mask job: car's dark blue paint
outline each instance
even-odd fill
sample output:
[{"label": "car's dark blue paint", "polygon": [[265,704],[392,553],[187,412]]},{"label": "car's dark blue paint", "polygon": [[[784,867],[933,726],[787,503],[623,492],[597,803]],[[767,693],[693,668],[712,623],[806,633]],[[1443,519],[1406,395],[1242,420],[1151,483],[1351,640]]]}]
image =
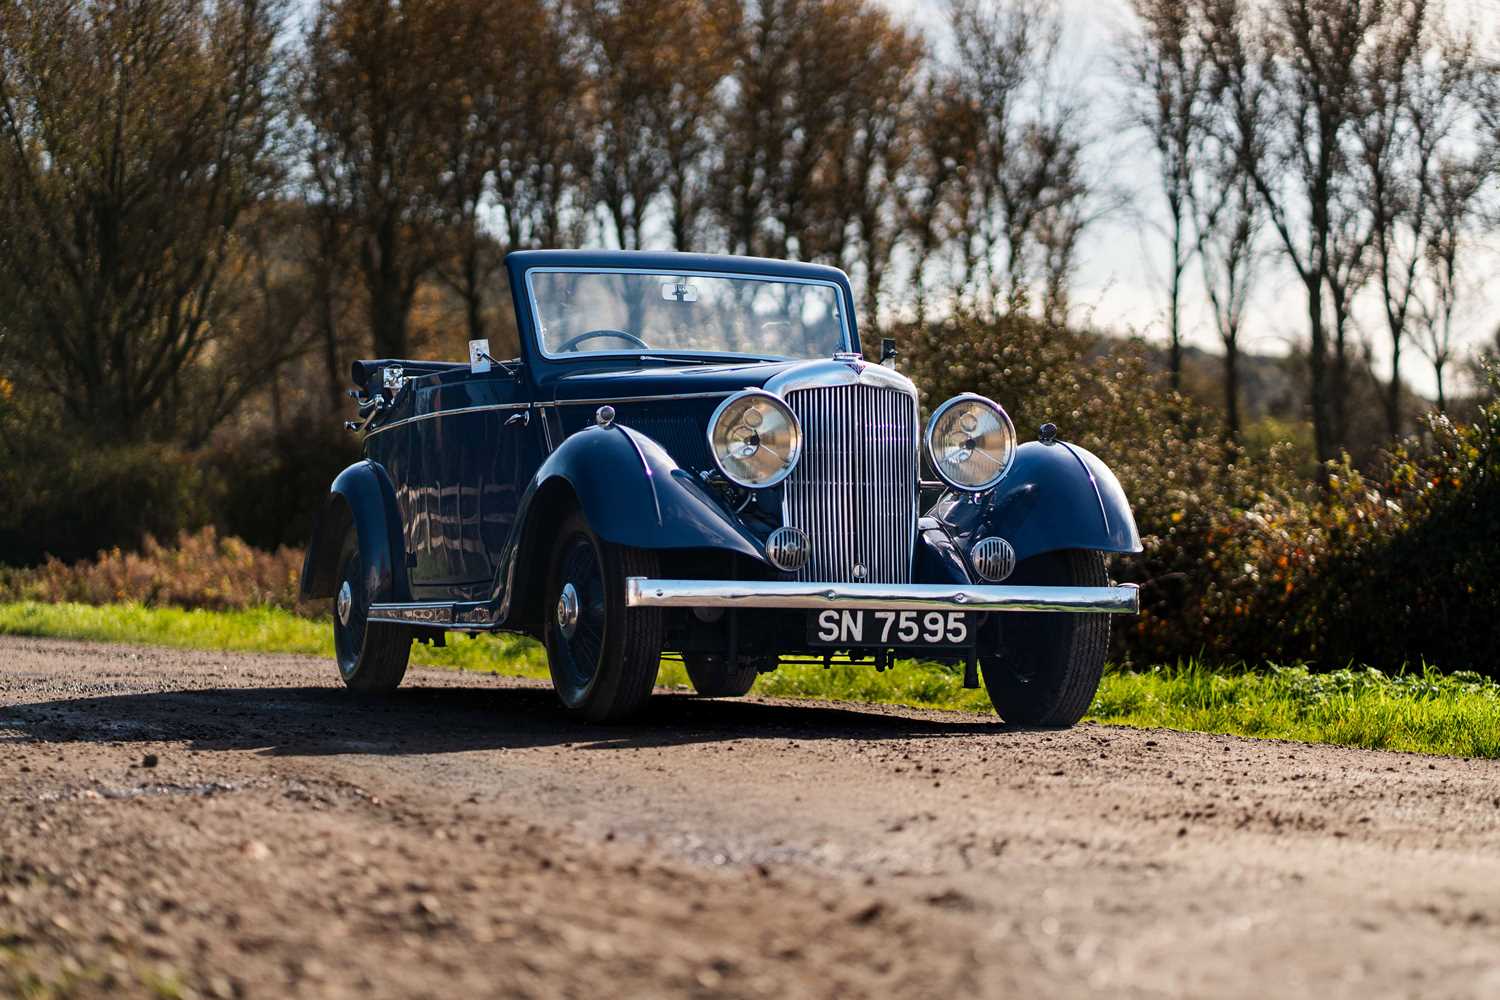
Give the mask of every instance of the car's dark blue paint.
[{"label": "car's dark blue paint", "polygon": [[608,428],[593,426],[572,435],[553,452],[534,478],[537,491],[555,479],[565,480],[595,533],[608,542],[639,548],[662,549],[702,548],[733,552],[759,562],[764,560],[763,549],[754,536],[732,518],[717,499],[704,488],[690,471],[682,469],[665,448],[639,431],[618,423]]},{"label": "car's dark blue paint", "polygon": [[965,555],[942,522],[934,517],[924,517],[919,520],[913,574],[913,578],[919,582],[964,584],[973,583]]},{"label": "car's dark blue paint", "polygon": [[350,525],[354,527],[363,564],[363,578],[368,602],[409,600],[409,590],[399,526],[401,522],[391,481],[380,466],[367,460],[350,465],[332,482],[328,499],[315,524],[313,538],[305,558],[300,588],[305,597],[332,597],[337,585],[341,547]]},{"label": "car's dark blue paint", "polygon": [[[692,549],[740,560],[735,569],[771,575],[762,542],[781,512],[781,486],[749,496],[706,486],[701,476],[714,470],[705,437],[710,415],[727,395],[746,388],[758,388],[800,362],[750,359],[705,363],[591,355],[565,360],[544,358],[538,349],[524,274],[532,267],[624,267],[670,272],[696,271],[818,279],[840,287],[850,338],[858,345],[849,281],[837,268],[746,258],[672,254],[540,251],[512,253],[507,260],[522,348],[520,362],[477,374],[466,365],[368,361],[356,366],[355,381],[381,402],[364,439],[366,457],[335,480],[304,564],[302,587],[305,597],[333,597],[340,548],[351,524],[365,560],[366,602],[446,602],[465,612],[464,625],[535,629],[540,613],[537,594],[562,513],[576,503],[597,535],[611,543],[697,558]],[[1099,459],[1080,447],[1060,443],[1022,445],[1000,487],[979,497],[948,491],[925,514],[914,537],[913,581],[930,583],[970,583],[967,553],[977,539],[995,533],[1009,540],[1020,558],[1075,547],[1116,553],[1141,551],[1136,527],[1119,483]],[[382,367],[405,366],[407,378],[398,390],[382,391]],[[615,409],[614,426],[596,427],[596,412],[605,404]]]},{"label": "car's dark blue paint", "polygon": [[1033,442],[1019,446],[1012,468],[995,490],[978,496],[949,491],[929,512],[943,522],[959,547],[966,552],[981,537],[997,534],[1011,542],[1018,560],[1062,549],[1088,549],[1105,552],[1130,553],[1141,552],[1141,542],[1127,499],[1115,476],[1096,456],[1081,447],[1059,441],[1049,445]]}]

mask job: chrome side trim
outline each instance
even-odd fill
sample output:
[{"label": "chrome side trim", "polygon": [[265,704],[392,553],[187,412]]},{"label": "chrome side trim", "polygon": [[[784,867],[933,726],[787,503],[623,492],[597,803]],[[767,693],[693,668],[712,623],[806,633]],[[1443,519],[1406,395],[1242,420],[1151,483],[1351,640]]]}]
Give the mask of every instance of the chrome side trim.
[{"label": "chrome side trim", "polygon": [[487,404],[421,414],[395,421],[369,431],[366,436],[372,436],[405,425],[445,417],[485,412],[502,412],[529,409],[532,403],[510,403],[508,404]]},{"label": "chrome side trim", "polygon": [[1134,614],[1139,612],[1139,588],[1130,584],[1101,587],[1058,587],[987,585],[909,584],[901,585],[780,581],[714,581],[630,578],[626,582],[626,604],[630,607],[713,607],[736,608],[885,610],[958,610],[1011,612],[1054,612]]},{"label": "chrome side trim", "polygon": [[719,398],[730,396],[742,390],[721,390],[700,392],[623,397],[580,399],[568,399],[534,403],[537,408],[555,407],[566,405],[612,405],[673,400]]},{"label": "chrome side trim", "polygon": [[410,603],[376,603],[371,606],[367,621],[397,624],[442,625],[464,630],[486,630],[494,627],[498,618],[490,602],[475,603],[471,602],[414,602]]},{"label": "chrome side trim", "polygon": [[612,427],[623,433],[635,452],[642,466],[643,472],[652,494],[658,525],[664,524],[663,515],[658,490],[651,467],[646,458],[640,445],[635,439],[635,433],[626,427],[612,424],[608,427],[600,424],[601,429],[607,430]]},{"label": "chrome side trim", "polygon": [[388,622],[400,624],[447,624],[453,621],[453,605],[449,603],[376,604],[371,605],[367,620],[371,622]]},{"label": "chrome side trim", "polygon": [[1059,441],[1055,442],[1061,444],[1075,460],[1088,479],[1096,497],[1098,503],[1106,534],[1110,531],[1109,517],[1108,510],[1101,493],[1096,479],[1086,463],[1078,454],[1076,449],[1066,442]]}]

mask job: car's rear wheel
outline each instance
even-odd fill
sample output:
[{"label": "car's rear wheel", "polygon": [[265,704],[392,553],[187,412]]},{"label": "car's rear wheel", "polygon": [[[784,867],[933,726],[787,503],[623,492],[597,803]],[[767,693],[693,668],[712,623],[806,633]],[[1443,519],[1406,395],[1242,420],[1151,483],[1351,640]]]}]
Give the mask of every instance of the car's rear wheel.
[{"label": "car's rear wheel", "polygon": [[339,580],[334,609],[334,632],[336,660],[343,682],[352,690],[365,694],[388,694],[398,687],[407,668],[411,642],[410,630],[406,626],[368,621],[369,602],[365,580],[365,566],[355,529],[351,526],[343,543],[339,566]]},{"label": "car's rear wheel", "polygon": [[726,656],[714,654],[685,654],[684,659],[685,669],[696,692],[703,697],[739,697],[749,692],[759,674],[771,668],[772,664],[765,659],[755,658],[737,658],[737,662],[731,666]]},{"label": "car's rear wheel", "polygon": [[[1089,709],[1101,680],[1107,650],[1110,625],[1108,614],[1038,612],[997,614],[999,635],[995,649],[980,657],[983,677],[990,698],[1001,719],[1014,724],[1065,727],[1076,724]],[[1102,552],[1070,550],[1048,553],[1022,561],[1006,583],[1040,586],[1108,586],[1108,574]]]},{"label": "car's rear wheel", "polygon": [[659,669],[663,635],[662,613],[659,609],[625,607],[625,581],[628,576],[657,576],[658,560],[654,552],[614,545],[596,537],[582,514],[574,511],[561,526],[549,565],[544,636],[554,688],[568,711],[592,721],[617,721],[641,709],[649,698]]}]

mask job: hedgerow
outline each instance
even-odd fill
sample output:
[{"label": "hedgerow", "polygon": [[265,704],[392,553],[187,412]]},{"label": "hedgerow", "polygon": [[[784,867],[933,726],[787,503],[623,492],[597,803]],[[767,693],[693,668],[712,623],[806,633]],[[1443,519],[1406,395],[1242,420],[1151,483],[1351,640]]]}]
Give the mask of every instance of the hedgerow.
[{"label": "hedgerow", "polygon": [[1058,423],[1063,437],[1094,451],[1114,469],[1133,505],[1145,552],[1116,561],[1115,576],[1142,585],[1142,615],[1116,630],[1117,656],[1142,665],[1204,657],[1208,662],[1304,661],[1332,668],[1355,662],[1395,669],[1423,662],[1500,677],[1500,587],[1500,404],[1490,403],[1463,425],[1433,417],[1421,437],[1402,444],[1384,458],[1379,475],[1363,475],[1345,460],[1324,470],[1322,486],[1311,480],[1289,447],[1254,455],[1226,442],[1213,411],[1168,390],[1142,350],[1128,343],[1106,349],[1100,339],[1013,316],[986,323],[963,317],[905,333],[927,407],[963,390],[982,392],[1004,403],[1025,439],[1044,420]]}]

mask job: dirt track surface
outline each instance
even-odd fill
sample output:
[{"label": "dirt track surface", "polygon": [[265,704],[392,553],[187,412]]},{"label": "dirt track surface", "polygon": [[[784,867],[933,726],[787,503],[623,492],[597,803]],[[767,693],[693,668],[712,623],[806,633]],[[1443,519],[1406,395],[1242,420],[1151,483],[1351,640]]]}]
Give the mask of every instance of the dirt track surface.
[{"label": "dirt track surface", "polygon": [[991,718],[760,699],[709,701],[663,693],[642,725],[601,730],[568,722],[540,685],[468,674],[414,669],[395,700],[362,704],[337,687],[332,664],[323,661],[0,638],[0,996],[44,983],[84,995],[412,997],[525,996],[945,997],[1138,996],[1500,996],[1500,769],[1497,764],[1091,725],[1066,732],[1016,731]]}]

